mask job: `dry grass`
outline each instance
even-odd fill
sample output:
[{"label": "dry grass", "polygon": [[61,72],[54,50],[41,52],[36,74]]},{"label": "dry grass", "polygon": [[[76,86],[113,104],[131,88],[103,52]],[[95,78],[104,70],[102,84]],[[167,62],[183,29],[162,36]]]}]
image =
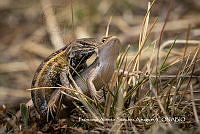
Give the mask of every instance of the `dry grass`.
[{"label": "dry grass", "polygon": [[[76,107],[73,114],[70,117],[70,122],[66,121],[69,119],[61,119],[48,123],[39,126],[43,123],[38,123],[38,116],[33,109],[29,109],[25,105],[21,105],[22,119],[10,120],[12,115],[7,108],[3,104],[0,108],[1,127],[0,132],[22,133],[37,132],[73,133],[85,133],[89,132],[100,133],[146,133],[150,134],[163,133],[198,133],[200,128],[199,118],[200,112],[199,87],[199,67],[200,63],[199,48],[199,41],[195,40],[189,40],[190,30],[190,26],[185,40],[178,40],[177,36],[172,40],[161,43],[164,36],[164,32],[168,32],[185,29],[185,25],[192,21],[195,26],[200,21],[197,19],[190,20],[186,19],[174,21],[159,22],[156,17],[153,22],[150,20],[154,2],[148,4],[147,11],[141,26],[128,26],[120,17],[112,16],[113,23],[109,21],[107,29],[103,27],[107,37],[110,26],[116,25],[123,32],[117,35],[122,39],[122,43],[125,43],[129,36],[134,37],[139,34],[138,43],[138,48],[135,54],[131,52],[130,44],[118,58],[116,73],[114,73],[110,83],[103,88],[103,102],[96,102],[82,93],[80,88],[77,86],[73,89],[66,89],[64,86],[62,92],[65,95],[64,89],[70,92],[69,96],[73,97],[75,101],[74,104]],[[54,50],[46,47],[42,47],[40,40],[45,37],[45,30],[40,27],[32,34],[32,36],[23,41],[27,44],[20,47],[16,45],[16,49],[24,48],[22,50],[40,57],[45,57]],[[51,6],[45,8],[47,0],[41,1],[47,24],[47,29],[50,35],[50,39],[55,49],[59,48],[63,43],[60,33],[59,27],[56,21],[63,21],[64,18],[57,17],[62,20],[56,20]],[[31,65],[35,63],[30,63],[29,59],[33,59],[33,57],[27,57],[25,62],[14,62],[10,63],[13,68],[3,63],[0,67],[1,71],[6,72],[10,72],[27,71],[29,68],[27,64],[34,70]],[[155,38],[152,42],[150,36],[160,32]],[[65,10],[58,12],[57,16],[62,16]],[[186,44],[181,49],[176,47],[179,44]],[[77,37],[79,36],[74,28],[73,31]],[[120,19],[120,23],[116,23],[115,19]],[[79,31],[85,32],[84,28],[80,28]],[[34,62],[38,64],[37,58]],[[149,55],[144,60],[145,55]],[[161,33],[159,28],[162,27]],[[175,24],[179,26],[174,27]],[[17,66],[22,66],[21,68]]]}]

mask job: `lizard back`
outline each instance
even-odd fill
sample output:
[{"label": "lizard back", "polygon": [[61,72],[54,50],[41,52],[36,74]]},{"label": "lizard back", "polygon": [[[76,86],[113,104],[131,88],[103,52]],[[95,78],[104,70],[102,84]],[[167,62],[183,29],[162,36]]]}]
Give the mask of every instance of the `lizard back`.
[{"label": "lizard back", "polygon": [[[39,87],[57,87],[61,85],[60,77],[60,73],[64,70],[65,67],[70,65],[70,71],[73,77],[77,76],[75,75],[77,74],[73,71],[75,68],[76,72],[81,73],[87,66],[86,62],[88,58],[90,58],[95,52],[96,45],[98,44],[96,40],[93,38],[86,38],[82,39],[79,39],[72,42],[68,45],[67,45],[63,48],[55,52],[48,57],[41,63],[37,69],[32,82],[32,88]],[[56,89],[48,88],[47,89],[43,89],[35,90],[31,91],[31,94],[34,105],[38,113],[43,117],[47,116],[46,115],[47,108],[48,102],[52,94]]]}]

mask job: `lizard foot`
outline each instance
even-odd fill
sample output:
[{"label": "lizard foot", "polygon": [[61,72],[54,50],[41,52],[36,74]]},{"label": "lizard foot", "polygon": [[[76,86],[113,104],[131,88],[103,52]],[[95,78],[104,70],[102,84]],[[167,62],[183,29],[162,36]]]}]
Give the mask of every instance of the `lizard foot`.
[{"label": "lizard foot", "polygon": [[59,89],[58,89],[55,91],[54,92],[51,96],[47,106],[47,123],[49,119],[49,115],[51,115],[51,116],[54,120],[54,113],[56,113],[56,115],[59,109],[58,100],[62,100],[61,99],[60,95],[61,97],[61,93]]},{"label": "lizard foot", "polygon": [[92,92],[91,95],[92,99],[94,100],[95,104],[98,104],[102,102],[103,100],[103,95],[101,91],[94,91],[96,92]]}]

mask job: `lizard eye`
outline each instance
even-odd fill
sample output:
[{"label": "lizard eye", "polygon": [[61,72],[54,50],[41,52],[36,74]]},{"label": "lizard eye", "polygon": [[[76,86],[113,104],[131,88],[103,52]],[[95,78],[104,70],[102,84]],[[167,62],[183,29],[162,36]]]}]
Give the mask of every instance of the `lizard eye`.
[{"label": "lizard eye", "polygon": [[102,40],[102,42],[103,44],[106,40],[104,37]]}]

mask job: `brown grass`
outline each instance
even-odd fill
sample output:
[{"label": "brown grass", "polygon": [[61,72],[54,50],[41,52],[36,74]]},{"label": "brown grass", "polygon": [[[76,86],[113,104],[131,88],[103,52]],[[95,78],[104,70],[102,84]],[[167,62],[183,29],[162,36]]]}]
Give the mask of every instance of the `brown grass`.
[{"label": "brown grass", "polygon": [[[22,113],[22,118],[15,117],[15,112],[11,111],[8,107],[4,105],[0,106],[0,132],[21,133],[27,133],[34,132],[40,133],[44,132],[51,133],[87,133],[91,132],[102,133],[145,133],[149,134],[162,133],[198,133],[200,128],[199,115],[200,108],[199,93],[199,72],[198,68],[200,67],[199,44],[199,40],[189,40],[192,28],[199,23],[199,16],[195,15],[177,20],[170,20],[163,22],[158,22],[158,17],[150,17],[155,5],[155,1],[148,3],[146,14],[143,21],[138,25],[132,24],[131,26],[122,19],[122,17],[116,16],[112,17],[113,22],[110,21],[102,26],[98,32],[103,33],[107,36],[112,33],[113,27],[120,29],[122,33],[116,33],[117,35],[127,47],[121,54],[118,59],[117,68],[110,82],[102,89],[103,95],[101,102],[94,101],[90,98],[82,93],[80,88],[76,85],[75,89],[70,89],[63,87],[59,87],[62,94],[72,97],[74,101],[75,108],[72,115],[66,119],[58,119],[54,122],[46,123],[45,124],[39,123],[39,119],[38,115],[33,108],[30,108],[25,105],[20,105],[20,109]],[[36,68],[39,63],[38,57],[45,57],[54,51],[44,45],[47,44],[52,44],[54,49],[58,49],[64,45],[61,35],[61,30],[59,26],[59,22],[69,21],[68,16],[64,17],[65,9],[62,9],[54,14],[50,0],[41,0],[41,4],[43,11],[48,33],[50,39],[44,43],[43,39],[47,36],[44,26],[36,28],[29,38],[24,39],[22,45],[19,43],[8,49],[8,53],[12,53],[16,57],[19,55],[16,50],[23,50],[24,61],[6,63],[0,63],[0,73],[12,72],[27,72]],[[76,24],[82,25],[83,19],[77,22],[72,13],[79,12],[72,9],[77,5],[68,4],[71,10],[73,25],[73,34],[71,37],[71,32],[66,32],[67,40],[73,39],[74,36],[85,35],[89,35],[88,24],[90,18],[88,17],[87,23],[80,27]],[[179,31],[188,29],[185,41],[178,38],[180,37],[175,37],[162,43],[162,38],[164,41],[167,32]],[[127,43],[127,39],[131,37],[138,41],[137,51],[133,54],[132,50],[132,44]],[[23,97],[28,95],[18,92],[9,89],[10,94],[21,94],[12,96]],[[100,21],[102,18],[98,16],[93,16],[94,23],[106,23]],[[155,39],[151,40],[151,35],[155,35]],[[190,27],[187,27],[190,23],[194,24]],[[1,95],[5,95],[5,92],[1,92]],[[70,92],[68,95],[64,90]],[[98,10],[104,11],[107,8]],[[185,47],[178,47],[179,44]],[[1,89],[8,89],[2,86]],[[160,33],[156,37],[155,33]],[[33,55],[26,56],[28,53]],[[27,80],[31,81],[32,77]],[[135,37],[139,35],[139,39]],[[7,103],[4,99],[3,103]],[[109,17],[104,20],[109,20]],[[27,83],[23,81],[20,83]]]}]

